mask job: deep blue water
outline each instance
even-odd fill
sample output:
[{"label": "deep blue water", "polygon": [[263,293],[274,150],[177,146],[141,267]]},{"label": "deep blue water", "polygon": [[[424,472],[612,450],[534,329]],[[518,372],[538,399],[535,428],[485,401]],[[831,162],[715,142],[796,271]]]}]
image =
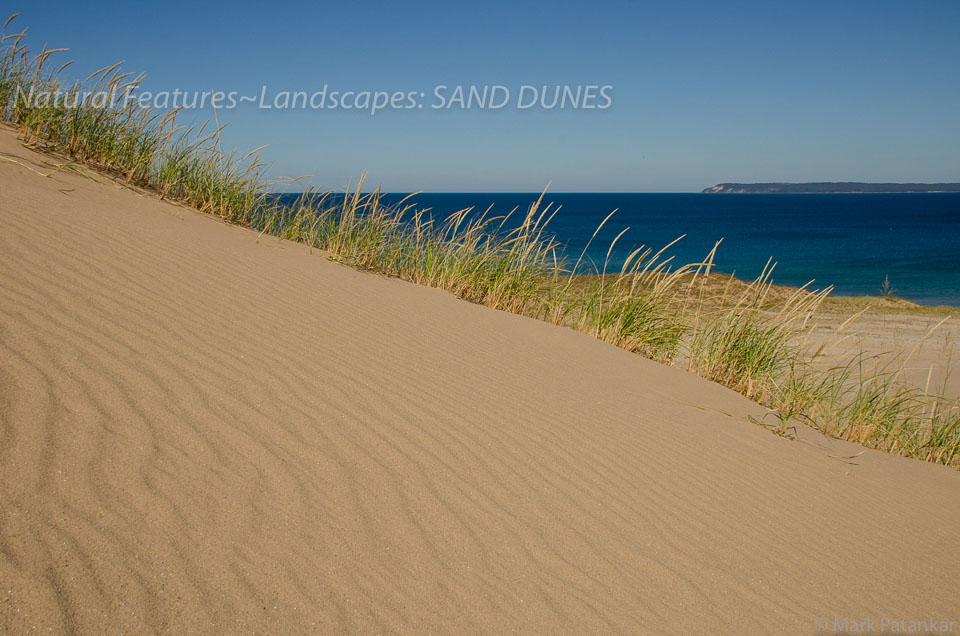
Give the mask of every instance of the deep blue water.
[{"label": "deep blue water", "polygon": [[[562,206],[549,227],[575,260],[602,219],[612,210],[619,209],[597,237],[587,255],[601,265],[611,241],[625,226],[630,228],[617,245],[611,269],[618,270],[627,254],[640,243],[658,249],[684,233],[685,237],[669,251],[678,263],[701,261],[717,239],[724,239],[716,259],[718,270],[747,278],[758,276],[769,257],[775,260],[774,282],[798,286],[814,279],[816,288],[834,285],[836,295],[878,294],[886,275],[899,296],[923,304],[960,305],[960,193],[902,194],[547,194],[545,200]],[[482,210],[493,204],[493,213],[504,214],[519,205],[519,217],[539,194],[447,194],[425,193],[412,198],[421,207],[431,208],[435,219],[472,205]],[[404,195],[387,195],[386,201],[397,201]]]}]

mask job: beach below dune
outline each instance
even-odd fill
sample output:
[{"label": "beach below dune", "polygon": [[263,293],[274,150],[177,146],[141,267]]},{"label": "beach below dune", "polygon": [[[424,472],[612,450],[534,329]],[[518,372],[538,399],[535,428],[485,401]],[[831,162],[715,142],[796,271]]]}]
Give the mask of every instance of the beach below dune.
[{"label": "beach below dune", "polygon": [[21,148],[11,130],[0,132],[0,437],[0,626],[9,632],[434,632],[811,633],[822,618],[958,619],[960,472],[863,448],[799,427],[797,441],[779,437],[749,421],[765,417],[765,409],[728,389],[563,328],[460,301],[447,293],[345,268],[310,249],[221,222],[93,175],[58,168],[58,160]]},{"label": "beach below dune", "polygon": [[[894,296],[841,296],[827,295],[809,321],[810,331],[801,340],[809,354],[816,354],[815,363],[819,368],[851,367],[853,377],[868,377],[876,372],[895,378],[909,388],[952,400],[960,399],[960,307],[919,305]],[[774,285],[770,292],[771,299],[781,300],[796,292],[796,287]],[[720,275],[715,287],[720,287],[727,276]],[[745,287],[748,283],[736,281],[737,287]]]},{"label": "beach below dune", "polygon": [[[960,307],[920,305],[894,296],[838,296],[827,294],[807,322],[809,333],[800,333],[794,340],[815,362],[817,368],[848,367],[869,374],[877,370],[898,380],[911,389],[960,400]],[[707,308],[727,307],[756,283],[742,280],[728,274],[712,271],[709,275],[685,276],[683,284],[695,283],[694,299],[702,293],[700,302]],[[762,314],[773,317],[788,299],[801,292],[797,287],[776,284],[774,278],[765,292],[766,301],[760,303]],[[598,283],[599,277],[592,275],[577,275],[572,283],[575,290],[590,290]],[[682,369],[688,365],[689,359],[681,354],[671,362]],[[685,290],[674,303],[689,303],[692,297]],[[616,286],[619,275],[608,274],[604,279],[607,284]],[[817,288],[807,288],[815,294]]]},{"label": "beach below dune", "polygon": [[879,368],[896,376],[910,387],[951,399],[960,399],[960,312],[941,315],[920,311],[900,310],[873,312],[867,311],[858,316],[843,312],[821,314],[810,337],[810,343],[815,347],[823,347],[820,364],[824,366],[846,364],[862,359],[864,370]]}]

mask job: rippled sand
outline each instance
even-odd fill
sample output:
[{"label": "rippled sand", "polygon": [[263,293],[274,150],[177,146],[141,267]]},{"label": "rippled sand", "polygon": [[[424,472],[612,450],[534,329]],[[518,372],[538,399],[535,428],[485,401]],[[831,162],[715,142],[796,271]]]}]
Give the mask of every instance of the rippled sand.
[{"label": "rippled sand", "polygon": [[726,389],[564,329],[458,301],[446,293],[350,270],[296,245],[263,237],[117,186],[51,167],[1,130],[0,149],[0,628],[10,631],[268,633],[352,632],[813,633],[817,619],[838,617],[960,618],[960,472],[871,451],[848,461],[860,448],[801,429],[798,442],[777,437],[746,419],[763,417],[763,409]]}]

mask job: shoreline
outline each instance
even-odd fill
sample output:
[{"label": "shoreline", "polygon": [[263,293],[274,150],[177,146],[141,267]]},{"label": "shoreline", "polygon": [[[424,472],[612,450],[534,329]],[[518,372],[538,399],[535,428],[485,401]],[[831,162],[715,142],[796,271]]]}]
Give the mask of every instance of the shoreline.
[{"label": "shoreline", "polygon": [[[591,244],[585,256],[590,265],[578,273],[596,273],[603,268],[609,244],[621,229],[627,230],[610,256],[608,271],[618,271],[626,255],[641,243],[656,249],[671,243],[669,252],[678,264],[702,260],[718,238],[723,240],[716,257],[715,270],[747,279],[758,276],[769,255],[778,263],[773,279],[788,285],[803,285],[816,278],[815,287],[833,284],[836,293],[846,296],[879,295],[887,273],[897,294],[921,304],[960,306],[954,271],[933,269],[944,259],[952,258],[946,245],[957,232],[949,210],[957,207],[939,198],[936,203],[880,201],[804,203],[800,201],[764,202],[700,201],[687,195],[616,194],[561,194],[548,190],[543,200],[554,204],[555,216],[545,230],[555,238],[569,267],[577,260],[585,243],[608,212],[617,210]],[[479,195],[455,193],[436,194],[422,193],[410,200],[419,206],[430,208],[438,220],[459,209],[472,207],[474,217],[491,206],[495,215],[504,214],[515,208],[510,228],[539,195],[501,194]],[[888,252],[895,262],[879,256]],[[931,229],[947,222],[943,230]],[[877,250],[869,247],[875,239]],[[389,202],[400,195],[389,195]]]},{"label": "shoreline", "polygon": [[[960,315],[960,306],[939,304],[931,305],[919,303],[894,295],[890,296],[874,295],[842,295],[831,292],[819,307],[820,311],[832,313],[854,313],[863,310],[881,313],[905,313],[921,315]],[[733,291],[745,289],[752,282],[728,273],[714,271],[710,274],[715,280],[714,288],[723,289],[729,281],[733,281]],[[798,291],[798,286],[779,284],[774,280],[772,286],[774,298],[787,297]],[[596,274],[576,274],[575,277],[584,281],[591,281],[601,278]],[[617,273],[607,273],[607,280],[616,280]]]},{"label": "shoreline", "polygon": [[[949,400],[960,400],[960,308],[951,306],[926,306],[896,297],[870,296],[835,296],[831,294],[822,298],[812,318],[810,331],[802,340],[802,346],[815,353],[814,365],[820,368],[849,365],[852,360],[860,360],[865,368],[881,374],[893,374],[910,389],[940,395]],[[710,307],[712,299],[723,296],[735,297],[751,287],[751,283],[726,273],[710,272],[704,305]],[[782,303],[799,292],[801,288],[773,283],[768,288],[766,305],[770,311],[777,311]],[[573,278],[586,288],[598,284],[601,276],[584,273]],[[618,275],[608,273],[605,279],[611,285],[617,280]]]}]

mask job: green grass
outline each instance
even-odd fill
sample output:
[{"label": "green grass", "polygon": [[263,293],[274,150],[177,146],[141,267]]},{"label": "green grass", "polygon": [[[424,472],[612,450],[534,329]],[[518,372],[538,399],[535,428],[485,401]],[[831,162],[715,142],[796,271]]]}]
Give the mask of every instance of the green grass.
[{"label": "green grass", "polygon": [[697,263],[673,265],[667,250],[637,249],[618,273],[606,271],[619,235],[609,247],[605,264],[585,264],[585,251],[575,258],[562,253],[548,229],[557,209],[542,197],[527,209],[500,216],[470,209],[436,220],[410,200],[385,206],[379,192],[365,193],[363,179],[343,193],[307,191],[293,207],[281,207],[267,194],[277,185],[266,180],[257,151],[241,155],[221,150],[221,126],[181,127],[176,113],[121,107],[32,105],[16,99],[18,92],[61,90],[76,98],[84,91],[121,91],[140,82],[117,65],[103,68],[79,83],[62,80],[67,64],[53,66],[54,49],[33,54],[25,47],[23,32],[11,33],[7,20],[0,51],[0,119],[16,127],[27,146],[66,156],[68,165],[84,164],[123,182],[264,234],[304,243],[347,265],[447,290],[469,301],[576,329],[624,349],[666,363],[686,366],[690,371],[727,386],[767,406],[777,422],[773,429],[782,434],[801,421],[831,436],[907,456],[960,468],[960,408],[956,401],[908,387],[897,368],[882,367],[860,357],[828,370],[816,364],[819,353],[805,344],[818,311],[842,311],[866,303],[904,304],[895,299],[834,299],[824,291],[774,287],[771,263],[757,280],[748,283],[712,272],[716,248]]}]

